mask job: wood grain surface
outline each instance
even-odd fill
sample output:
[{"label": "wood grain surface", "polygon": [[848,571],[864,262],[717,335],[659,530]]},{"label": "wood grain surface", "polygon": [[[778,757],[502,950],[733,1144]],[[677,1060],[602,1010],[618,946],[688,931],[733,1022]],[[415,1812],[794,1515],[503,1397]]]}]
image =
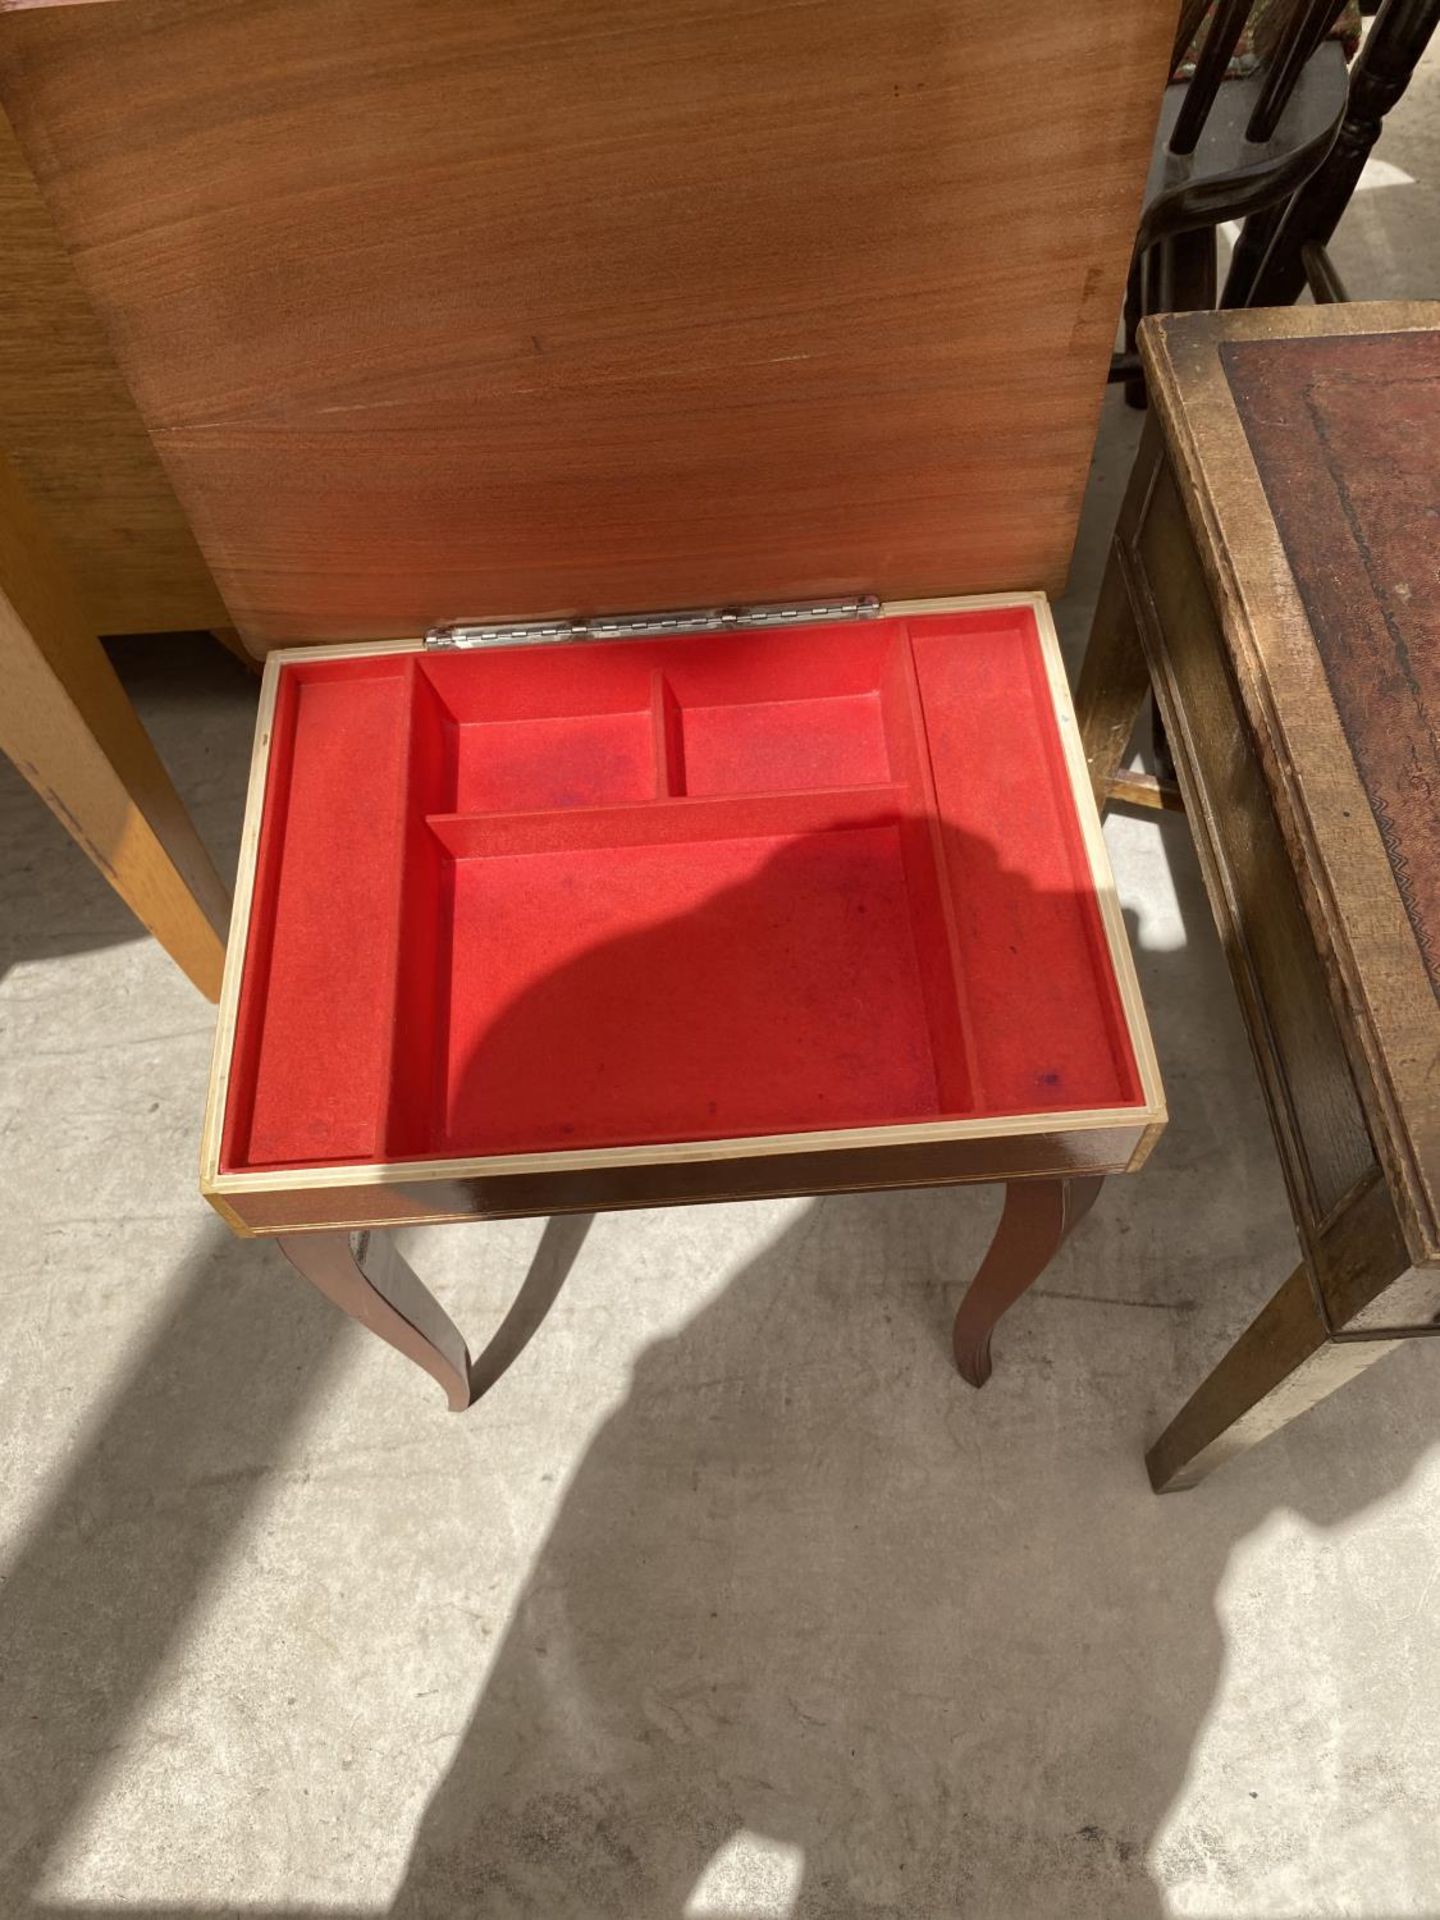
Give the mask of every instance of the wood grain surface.
[{"label": "wood grain surface", "polygon": [[226,622],[225,608],[117,366],[103,328],[91,309],[8,122],[0,115],[0,218],[5,269],[0,275],[0,444],[50,528],[97,633],[207,629]]},{"label": "wood grain surface", "polygon": [[1345,733],[1362,780],[1422,959],[1440,1000],[1440,569],[1435,565],[1440,508],[1440,333],[1397,333],[1279,342],[1259,340],[1224,342],[1219,349]]},{"label": "wood grain surface", "polygon": [[251,643],[412,633],[435,621],[871,589],[893,595],[1060,586],[1066,571],[1169,49],[1172,10],[1140,0],[1017,1],[1002,25],[980,0],[811,0],[767,10],[722,0],[609,0],[583,9],[530,0],[476,7],[454,0],[124,0],[120,5],[23,9],[0,20],[0,90],[238,626]]}]

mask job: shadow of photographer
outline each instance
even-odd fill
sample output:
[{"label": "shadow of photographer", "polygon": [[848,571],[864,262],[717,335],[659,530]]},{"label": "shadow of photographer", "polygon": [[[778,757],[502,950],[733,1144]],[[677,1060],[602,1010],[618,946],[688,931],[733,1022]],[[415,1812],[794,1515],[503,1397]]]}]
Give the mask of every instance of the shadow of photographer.
[{"label": "shadow of photographer", "polygon": [[[398,1918],[615,1915],[980,1916],[1062,1912],[1119,1919],[1162,1914],[1158,1854],[1224,1676],[1225,1648],[1215,1600],[1235,1551],[1278,1513],[1337,1530],[1402,1485],[1431,1440],[1418,1369],[1408,1354],[1386,1365],[1391,1395],[1353,1395],[1195,1494],[1157,1501],[1143,1478],[1141,1440],[1236,1310],[1211,1280],[1247,1284],[1246,1184],[1264,1182],[1232,1091],[1249,1069],[1237,1023],[1217,1036],[1191,1008],[1192,954],[1140,954],[1163,1056],[1198,1079],[1144,1176],[1112,1181],[1093,1215],[1003,1329],[996,1379],[978,1396],[957,1381],[946,1343],[950,1313],[994,1223],[995,1195],[948,1189],[837,1196],[797,1207],[682,1326],[643,1346],[626,1396],[586,1448],[493,1655],[482,1628],[493,1569],[477,1563],[447,1647],[449,1693],[484,1675],[472,1717],[418,1830],[391,1912]],[[22,1546],[0,1601],[0,1640],[17,1649],[5,1722],[8,1910],[62,1916],[72,1909],[39,1893],[49,1861],[86,1802],[100,1757],[159,1669],[341,1346],[342,1322],[303,1289],[277,1290],[275,1257],[213,1231],[194,1255],[173,1311]],[[1270,1837],[1241,1780],[1223,1850],[1231,1876],[1261,1871]],[[611,1263],[574,1280],[614,1292],[656,1218],[607,1222]],[[644,982],[675,958],[666,924],[633,935],[623,970]],[[536,1381],[521,1368],[487,1407],[537,1417]],[[683,1213],[659,1241],[670,1257],[706,1261],[706,1226],[687,1237]],[[503,1018],[553,1024],[550,980]],[[408,1426],[426,1416],[395,1361],[395,1418]],[[476,1471],[476,1515],[496,1497],[493,1474]]]}]

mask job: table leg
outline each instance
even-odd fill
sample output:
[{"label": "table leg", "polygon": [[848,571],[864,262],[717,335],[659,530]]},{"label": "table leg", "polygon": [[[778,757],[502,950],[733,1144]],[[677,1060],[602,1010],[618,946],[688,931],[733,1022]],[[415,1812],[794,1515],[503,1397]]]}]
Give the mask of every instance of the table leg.
[{"label": "table leg", "polygon": [[1191,1488],[1223,1462],[1249,1448],[1319,1402],[1400,1344],[1378,1330],[1374,1337],[1335,1339],[1320,1310],[1308,1270],[1300,1264],[1212,1371],[1149,1451],[1146,1466],[1157,1493]]},{"label": "table leg", "polygon": [[199,989],[212,1001],[219,997],[229,910],[228,894],[68,580],[47,532],[6,465],[0,460],[0,746],[110,883]]},{"label": "table leg", "polygon": [[279,1248],[294,1267],[335,1305],[431,1374],[445,1391],[451,1411],[464,1411],[471,1402],[469,1353],[462,1334],[396,1250],[387,1234],[337,1232],[277,1235]]},{"label": "table leg", "polygon": [[1076,690],[1076,714],[1097,808],[1104,810],[1149,688],[1148,670],[1125,579],[1123,558],[1117,541],[1111,548]]},{"label": "table leg", "polygon": [[432,1375],[445,1390],[451,1411],[464,1411],[484,1396],[525,1348],[557,1298],[594,1217],[579,1213],[549,1218],[523,1284],[495,1334],[473,1362],[463,1335],[395,1248],[389,1235],[338,1231],[277,1235],[278,1246],[292,1265],[330,1301]]},{"label": "table leg", "polygon": [[1038,1278],[1068,1236],[1093,1205],[1103,1184],[1103,1176],[1078,1176],[1061,1179],[1013,1181],[1006,1183],[1004,1209],[992,1243],[957,1312],[953,1332],[954,1355],[959,1372],[972,1387],[983,1387],[991,1372],[990,1346],[992,1333],[1001,1316]]}]

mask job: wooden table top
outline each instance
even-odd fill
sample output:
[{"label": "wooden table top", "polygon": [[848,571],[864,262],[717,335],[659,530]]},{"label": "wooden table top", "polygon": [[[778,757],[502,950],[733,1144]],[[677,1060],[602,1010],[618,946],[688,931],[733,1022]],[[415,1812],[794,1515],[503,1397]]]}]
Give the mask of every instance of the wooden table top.
[{"label": "wooden table top", "polygon": [[0,231],[4,236],[5,271],[0,277],[0,447],[48,525],[95,629],[106,634],[226,627],[229,617],[92,308],[7,121],[0,114]]},{"label": "wooden table top", "polygon": [[1150,385],[1279,818],[1321,951],[1362,1101],[1416,1263],[1440,1259],[1440,583],[1440,303],[1377,303],[1338,307],[1163,317],[1145,325],[1142,343]]}]

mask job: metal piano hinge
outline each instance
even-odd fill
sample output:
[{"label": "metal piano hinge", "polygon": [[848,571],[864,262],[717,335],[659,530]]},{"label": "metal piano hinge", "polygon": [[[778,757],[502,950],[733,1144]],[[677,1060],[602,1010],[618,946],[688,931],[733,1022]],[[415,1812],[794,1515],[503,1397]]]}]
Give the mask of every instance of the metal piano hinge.
[{"label": "metal piano hinge", "polygon": [[455,623],[434,627],[425,636],[425,646],[437,649],[467,649],[668,637],[864,620],[880,617],[881,603],[875,595],[865,595],[833,600],[766,605],[706,608],[599,616],[587,619],[488,624]]}]

